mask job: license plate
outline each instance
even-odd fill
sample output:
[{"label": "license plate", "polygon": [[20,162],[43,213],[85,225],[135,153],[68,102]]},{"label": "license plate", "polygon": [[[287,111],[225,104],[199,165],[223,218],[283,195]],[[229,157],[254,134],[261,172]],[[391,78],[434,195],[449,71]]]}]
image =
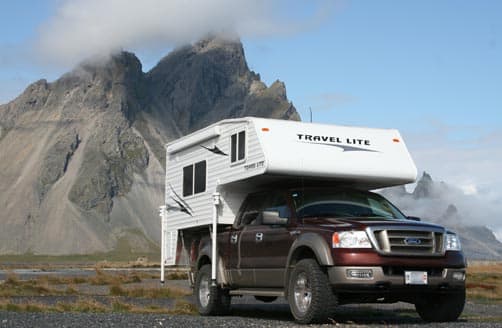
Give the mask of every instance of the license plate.
[{"label": "license plate", "polygon": [[428,277],[427,272],[415,271],[405,271],[405,284],[414,285],[427,285],[428,281]]}]

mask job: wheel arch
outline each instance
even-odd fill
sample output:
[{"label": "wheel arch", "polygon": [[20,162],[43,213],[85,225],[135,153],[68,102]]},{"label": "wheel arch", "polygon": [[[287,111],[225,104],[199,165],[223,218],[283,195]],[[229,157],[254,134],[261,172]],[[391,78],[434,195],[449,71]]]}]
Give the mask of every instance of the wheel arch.
[{"label": "wheel arch", "polygon": [[[201,267],[207,264],[212,264],[211,251],[211,244],[208,244],[200,250],[195,266],[196,271],[200,270]],[[227,285],[229,281],[228,277],[226,276],[225,265],[224,259],[220,256],[218,256],[217,269],[217,282],[222,285]]]},{"label": "wheel arch", "polygon": [[287,262],[289,267],[293,263],[299,259],[303,258],[305,257],[301,257],[309,250],[315,257],[320,266],[330,266],[334,265],[333,259],[331,255],[331,249],[325,239],[320,235],[316,233],[306,233],[299,236],[295,241],[290,249],[288,256]]},{"label": "wheel arch", "polygon": [[314,258],[320,266],[333,266],[334,262],[331,254],[331,250],[328,244],[321,235],[314,233],[306,233],[299,236],[295,241],[290,249],[288,256],[286,272],[284,279],[285,293],[287,297],[288,285],[291,271],[298,261],[307,258]]}]

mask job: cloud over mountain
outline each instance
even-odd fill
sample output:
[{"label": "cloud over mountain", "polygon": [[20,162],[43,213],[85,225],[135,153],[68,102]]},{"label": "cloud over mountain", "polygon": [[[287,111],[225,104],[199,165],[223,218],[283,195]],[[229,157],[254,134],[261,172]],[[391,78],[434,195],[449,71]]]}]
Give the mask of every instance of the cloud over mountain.
[{"label": "cloud over mountain", "polygon": [[104,55],[123,49],[133,49],[173,46],[188,43],[211,34],[222,35],[229,37],[259,37],[295,33],[316,24],[326,16],[331,5],[323,1],[313,1],[314,13],[306,17],[292,17],[285,8],[289,7],[287,1],[269,0],[248,1],[244,0],[187,0],[151,0],[133,1],[111,0],[76,0],[62,2],[55,15],[47,22],[41,26],[37,48],[45,57],[51,60],[73,63],[89,56]]}]

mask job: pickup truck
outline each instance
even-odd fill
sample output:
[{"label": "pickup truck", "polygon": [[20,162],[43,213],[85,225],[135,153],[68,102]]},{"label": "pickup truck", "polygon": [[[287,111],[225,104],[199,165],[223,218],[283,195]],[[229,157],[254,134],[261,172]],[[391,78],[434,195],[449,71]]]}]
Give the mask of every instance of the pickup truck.
[{"label": "pickup truck", "polygon": [[191,277],[198,310],[203,315],[225,314],[229,311],[232,297],[250,295],[264,302],[272,302],[278,297],[285,297],[296,321],[300,323],[324,322],[329,318],[336,318],[336,305],[352,303],[391,303],[401,301],[412,303],[423,320],[430,322],[455,321],[463,311],[465,300],[465,272],[466,264],[457,235],[441,226],[422,222],[418,218],[408,217],[382,196],[373,192],[326,186],[311,188],[277,188],[249,194],[243,203],[233,225],[220,228],[217,236],[218,270],[217,283],[211,280],[211,239],[207,233],[191,240],[190,255]]}]

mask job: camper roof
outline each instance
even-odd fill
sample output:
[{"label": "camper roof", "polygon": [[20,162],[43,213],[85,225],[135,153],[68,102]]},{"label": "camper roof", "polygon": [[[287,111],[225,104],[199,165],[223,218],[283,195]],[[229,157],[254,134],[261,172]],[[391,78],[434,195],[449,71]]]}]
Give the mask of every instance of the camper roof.
[{"label": "camper roof", "polygon": [[[379,129],[363,127],[354,127],[250,117],[223,120],[167,144],[166,148],[167,154],[173,154],[214,140],[214,143],[223,142],[225,126],[247,123],[248,135],[257,140],[247,140],[248,143],[257,142],[263,153],[263,164],[252,166],[257,163],[244,163],[242,176],[234,175],[229,179],[220,181],[220,185],[244,182],[250,184],[262,184],[277,181],[285,182],[299,178],[311,181],[342,181],[349,185],[367,189],[371,189],[403,184],[415,181],[417,174],[415,165],[399,132],[394,129]],[[251,168],[253,175],[248,174]]]}]

